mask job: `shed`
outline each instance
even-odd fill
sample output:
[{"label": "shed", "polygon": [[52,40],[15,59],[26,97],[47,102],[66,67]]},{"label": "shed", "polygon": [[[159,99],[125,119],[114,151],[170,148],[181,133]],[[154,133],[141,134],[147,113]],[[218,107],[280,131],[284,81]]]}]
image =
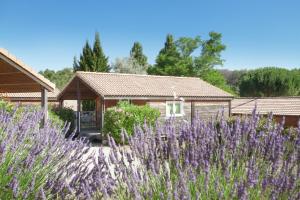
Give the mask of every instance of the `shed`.
[{"label": "shed", "polygon": [[256,105],[256,112],[262,116],[266,116],[270,113],[272,113],[276,122],[280,122],[284,116],[285,118],[285,122],[286,126],[298,126],[298,122],[300,118],[300,96],[296,97],[275,97],[253,98],[237,98],[232,101],[232,115],[251,115],[253,110]]}]

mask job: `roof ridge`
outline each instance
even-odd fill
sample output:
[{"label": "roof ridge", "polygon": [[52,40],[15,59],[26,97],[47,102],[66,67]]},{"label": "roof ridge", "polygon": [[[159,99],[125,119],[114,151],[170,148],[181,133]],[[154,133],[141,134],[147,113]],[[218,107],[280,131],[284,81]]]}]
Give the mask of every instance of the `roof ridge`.
[{"label": "roof ridge", "polygon": [[157,75],[141,74],[135,74],[123,73],[107,72],[98,72],[82,71],[76,71],[77,74],[82,74],[86,73],[95,74],[105,74],[103,75],[107,74],[119,76],[129,76],[146,77],[152,77],[165,78],[169,77],[170,78],[176,78],[193,79],[199,79],[203,81],[201,78],[197,77],[192,77],[176,76],[167,76]]}]

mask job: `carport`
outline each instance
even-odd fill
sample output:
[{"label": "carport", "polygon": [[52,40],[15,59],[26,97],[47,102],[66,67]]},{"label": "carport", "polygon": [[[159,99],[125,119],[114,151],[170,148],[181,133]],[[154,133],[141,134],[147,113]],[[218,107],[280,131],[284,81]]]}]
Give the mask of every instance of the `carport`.
[{"label": "carport", "polygon": [[55,84],[52,83],[41,75],[36,72],[7,51],[7,50],[0,48],[0,93],[5,96],[6,93],[22,93],[37,92],[41,92],[41,106],[45,114],[43,122],[47,121],[47,114],[48,106],[47,108],[48,98],[48,92],[53,92],[55,88]]}]

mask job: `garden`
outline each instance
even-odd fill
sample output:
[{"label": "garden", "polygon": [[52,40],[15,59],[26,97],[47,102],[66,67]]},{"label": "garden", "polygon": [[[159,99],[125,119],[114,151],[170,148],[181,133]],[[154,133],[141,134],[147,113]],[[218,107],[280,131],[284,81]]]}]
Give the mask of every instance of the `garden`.
[{"label": "garden", "polygon": [[[205,122],[199,115],[191,123],[175,124],[173,118],[164,122],[150,123],[144,120],[130,128],[131,133],[127,134],[124,129],[107,136],[110,146],[91,147],[90,143],[83,139],[65,136],[70,127],[69,123],[62,124],[54,121],[52,116],[44,126],[39,123],[44,115],[38,108],[11,106],[1,101],[0,106],[0,199],[300,199],[300,127],[293,129],[284,129],[284,122],[277,124],[273,122],[271,113],[268,118],[263,119],[253,111],[252,116],[228,120],[221,114],[217,117]],[[125,105],[127,111],[133,109],[137,115],[138,111]],[[109,115],[115,117],[112,111]]]}]

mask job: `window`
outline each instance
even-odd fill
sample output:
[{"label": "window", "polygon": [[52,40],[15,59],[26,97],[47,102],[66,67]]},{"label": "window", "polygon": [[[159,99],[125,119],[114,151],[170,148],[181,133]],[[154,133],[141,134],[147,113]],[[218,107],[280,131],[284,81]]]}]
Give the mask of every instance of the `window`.
[{"label": "window", "polygon": [[166,116],[168,117],[173,116],[177,117],[178,116],[182,116],[184,115],[183,102],[181,101],[167,101],[166,104]]}]

